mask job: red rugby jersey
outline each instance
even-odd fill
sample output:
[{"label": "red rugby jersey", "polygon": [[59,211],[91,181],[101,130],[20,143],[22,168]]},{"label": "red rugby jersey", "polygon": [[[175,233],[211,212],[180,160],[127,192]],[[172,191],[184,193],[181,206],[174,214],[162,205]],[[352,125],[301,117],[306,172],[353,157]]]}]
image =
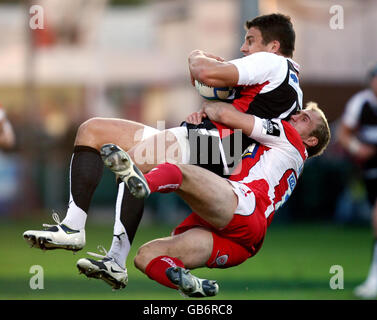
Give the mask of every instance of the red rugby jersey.
[{"label": "red rugby jersey", "polygon": [[255,117],[255,123],[251,138],[258,142],[251,144],[244,153],[240,164],[239,173],[230,177],[230,180],[237,181],[244,184],[254,192],[256,200],[255,207],[263,211],[270,225],[274,214],[288,199],[297,184],[297,180],[302,171],[304,162],[308,156],[305,147],[299,134],[289,122],[278,119],[267,120]]}]

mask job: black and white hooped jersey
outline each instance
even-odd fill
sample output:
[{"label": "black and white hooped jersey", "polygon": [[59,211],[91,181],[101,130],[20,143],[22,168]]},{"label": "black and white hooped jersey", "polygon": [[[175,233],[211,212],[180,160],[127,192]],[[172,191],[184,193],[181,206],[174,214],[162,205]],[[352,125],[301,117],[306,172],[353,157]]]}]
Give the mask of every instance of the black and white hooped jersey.
[{"label": "black and white hooped jersey", "polygon": [[285,119],[289,117],[292,112],[302,108],[302,91],[299,85],[299,80],[298,76],[299,70],[299,65],[290,59],[276,54],[265,52],[258,52],[242,58],[229,61],[237,67],[239,74],[238,86],[240,86],[233,101],[233,105],[240,111],[252,114],[261,118],[274,118]]},{"label": "black and white hooped jersey", "polygon": [[[274,118],[287,119],[291,115],[302,109],[303,94],[299,84],[299,65],[289,58],[271,53],[265,52],[259,52],[237,59],[228,61],[235,65],[238,70],[239,78],[232,102],[232,105],[240,112],[252,114],[258,117],[270,119]],[[213,122],[222,137],[221,129],[227,128],[219,123]],[[224,135],[230,131],[226,130]]]},{"label": "black and white hooped jersey", "polygon": [[[238,84],[235,88],[234,93],[228,100],[238,111],[254,115],[260,118],[269,119],[287,119],[293,114],[302,109],[303,94],[299,84],[299,65],[290,59],[276,54],[265,52],[259,52],[237,59],[228,61],[236,66],[239,74]],[[236,137],[234,134],[234,130],[220,123],[204,118],[201,124],[197,125],[183,123],[189,130],[189,137],[192,129],[207,131],[217,129],[219,137],[222,142],[230,146],[228,152],[233,155],[236,143]],[[243,152],[254,140],[247,136],[242,134],[241,148]],[[223,165],[231,158],[226,151],[223,156],[227,161],[222,160]],[[210,166],[207,169],[212,171],[214,167]]]},{"label": "black and white hooped jersey", "polygon": [[351,98],[346,105],[344,115],[343,113],[342,122],[349,128],[357,130],[357,134],[360,141],[377,146],[377,98],[371,89],[366,89],[359,92],[353,96]]}]

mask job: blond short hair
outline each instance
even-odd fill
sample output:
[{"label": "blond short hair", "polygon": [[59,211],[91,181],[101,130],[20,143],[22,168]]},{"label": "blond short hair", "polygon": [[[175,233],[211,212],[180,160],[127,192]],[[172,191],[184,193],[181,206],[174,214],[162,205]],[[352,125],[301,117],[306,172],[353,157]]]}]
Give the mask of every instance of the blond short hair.
[{"label": "blond short hair", "polygon": [[318,140],[318,144],[312,147],[307,147],[308,156],[313,157],[321,155],[327,147],[331,139],[331,135],[329,125],[326,117],[323,111],[319,108],[317,103],[313,102],[307,102],[305,109],[308,110],[313,110],[317,112],[320,116],[320,121],[314,130],[310,134],[310,136],[315,136]]}]

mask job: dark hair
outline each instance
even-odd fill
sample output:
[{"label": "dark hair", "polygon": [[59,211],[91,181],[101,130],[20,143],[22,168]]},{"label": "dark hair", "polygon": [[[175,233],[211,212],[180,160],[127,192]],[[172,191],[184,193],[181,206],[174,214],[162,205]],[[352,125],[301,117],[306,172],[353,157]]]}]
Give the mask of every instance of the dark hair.
[{"label": "dark hair", "polygon": [[279,41],[280,45],[280,49],[279,52],[283,55],[287,57],[292,57],[295,46],[295,32],[292,25],[290,17],[282,14],[278,14],[274,14],[264,15],[256,17],[252,20],[246,21],[245,26],[247,30],[253,27],[257,28],[260,30],[263,40],[263,44],[266,45],[272,41],[275,40]]}]

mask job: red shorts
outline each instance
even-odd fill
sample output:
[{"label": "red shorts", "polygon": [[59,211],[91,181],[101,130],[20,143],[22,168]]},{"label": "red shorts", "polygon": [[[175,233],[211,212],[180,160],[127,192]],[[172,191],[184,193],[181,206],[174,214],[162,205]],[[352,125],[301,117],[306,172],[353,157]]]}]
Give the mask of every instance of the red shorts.
[{"label": "red shorts", "polygon": [[256,209],[252,214],[246,216],[244,215],[234,214],[233,218],[225,228],[221,229],[215,228],[195,213],[191,213],[179,226],[174,229],[173,234],[180,234],[192,228],[199,227],[204,227],[212,232],[213,240],[213,248],[211,256],[205,265],[210,268],[226,268],[238,265],[247,259],[255,255],[261,247],[263,242],[267,227],[267,221],[263,213]]}]

